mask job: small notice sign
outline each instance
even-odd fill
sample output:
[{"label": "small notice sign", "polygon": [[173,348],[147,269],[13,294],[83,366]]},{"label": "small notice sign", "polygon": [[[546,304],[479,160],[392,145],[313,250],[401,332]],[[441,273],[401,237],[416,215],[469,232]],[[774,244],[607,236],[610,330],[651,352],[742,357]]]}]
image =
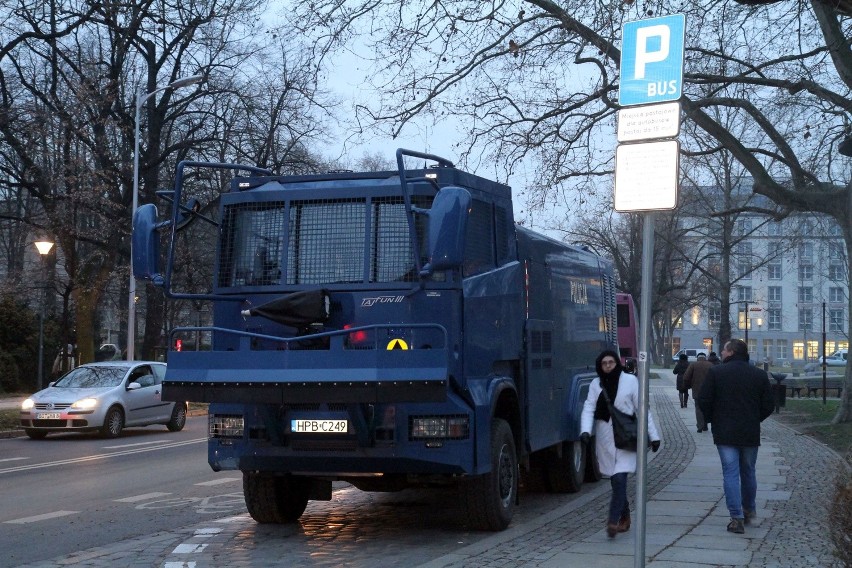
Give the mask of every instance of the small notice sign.
[{"label": "small notice sign", "polygon": [[616,150],[615,187],[614,203],[616,211],[623,212],[672,209],[677,205],[679,143],[674,139],[664,141],[626,144],[619,145]]},{"label": "small notice sign", "polygon": [[680,102],[672,102],[636,107],[625,108],[618,111],[618,129],[617,134],[618,142],[626,142],[650,139],[671,138],[678,136],[680,127]]}]

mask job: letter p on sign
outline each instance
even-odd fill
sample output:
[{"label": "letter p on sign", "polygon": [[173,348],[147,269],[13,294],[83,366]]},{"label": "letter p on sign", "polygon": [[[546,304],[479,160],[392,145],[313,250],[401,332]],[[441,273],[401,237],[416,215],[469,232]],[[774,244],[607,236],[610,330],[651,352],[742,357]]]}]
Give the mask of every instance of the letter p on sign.
[{"label": "letter p on sign", "polygon": [[[665,61],[669,54],[670,40],[670,27],[663,25],[658,25],[637,29],[637,42],[635,58],[634,75],[634,79],[641,79],[645,78],[645,71],[647,63],[657,63]],[[657,40],[656,42],[650,41],[653,39]],[[655,44],[656,49],[651,48]]]},{"label": "letter p on sign", "polygon": [[685,24],[685,17],[681,14],[630,22],[623,24],[622,37],[621,72],[619,94],[619,105],[624,106],[657,103],[678,100],[682,92]]}]

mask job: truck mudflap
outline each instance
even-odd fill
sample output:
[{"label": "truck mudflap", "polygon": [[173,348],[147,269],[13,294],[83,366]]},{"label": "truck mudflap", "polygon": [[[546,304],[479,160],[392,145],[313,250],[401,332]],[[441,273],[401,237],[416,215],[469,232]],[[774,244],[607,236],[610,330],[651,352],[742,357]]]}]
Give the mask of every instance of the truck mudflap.
[{"label": "truck mudflap", "polygon": [[169,353],[167,370],[162,393],[162,400],[256,404],[316,403],[323,402],[360,403],[403,402],[441,402],[447,399],[448,355],[447,347],[431,347],[427,349],[399,349],[383,346],[372,349],[348,349],[345,344],[345,334],[332,332],[308,337],[328,337],[327,348],[301,350],[291,346],[276,350],[254,350],[249,341],[241,342],[240,349],[228,351],[173,351]]}]

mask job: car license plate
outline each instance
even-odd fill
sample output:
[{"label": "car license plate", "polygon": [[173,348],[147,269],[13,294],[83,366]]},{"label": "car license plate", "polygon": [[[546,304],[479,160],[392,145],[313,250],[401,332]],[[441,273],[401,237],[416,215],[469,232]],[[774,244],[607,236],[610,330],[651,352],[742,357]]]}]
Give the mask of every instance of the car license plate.
[{"label": "car license plate", "polygon": [[60,419],[61,417],[61,413],[41,413],[37,414],[36,419],[44,420],[51,419]]},{"label": "car license plate", "polygon": [[348,420],[317,420],[293,419],[291,422],[291,431],[295,433],[348,433]]}]

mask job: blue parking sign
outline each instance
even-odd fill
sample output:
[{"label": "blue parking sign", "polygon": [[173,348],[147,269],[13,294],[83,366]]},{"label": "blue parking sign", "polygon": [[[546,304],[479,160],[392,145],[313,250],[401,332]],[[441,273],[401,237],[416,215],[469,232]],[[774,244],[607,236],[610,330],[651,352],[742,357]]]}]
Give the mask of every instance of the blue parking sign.
[{"label": "blue parking sign", "polygon": [[625,106],[671,101],[679,99],[682,93],[684,49],[685,19],[683,14],[673,15],[624,23],[622,31],[622,43],[619,104]]}]

